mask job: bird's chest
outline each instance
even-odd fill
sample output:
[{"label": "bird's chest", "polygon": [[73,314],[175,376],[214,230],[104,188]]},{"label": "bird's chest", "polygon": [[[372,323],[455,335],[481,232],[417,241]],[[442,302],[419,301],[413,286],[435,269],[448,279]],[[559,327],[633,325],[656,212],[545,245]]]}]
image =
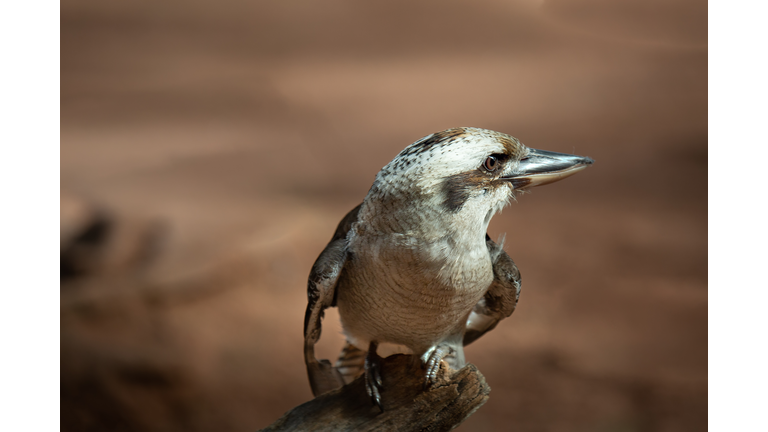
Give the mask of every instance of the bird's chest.
[{"label": "bird's chest", "polygon": [[468,314],[483,295],[494,278],[487,248],[457,248],[449,240],[427,243],[403,236],[380,236],[352,243],[348,260],[338,287],[338,307],[346,332],[359,332],[363,339],[377,339],[411,346],[430,343],[463,330]]}]

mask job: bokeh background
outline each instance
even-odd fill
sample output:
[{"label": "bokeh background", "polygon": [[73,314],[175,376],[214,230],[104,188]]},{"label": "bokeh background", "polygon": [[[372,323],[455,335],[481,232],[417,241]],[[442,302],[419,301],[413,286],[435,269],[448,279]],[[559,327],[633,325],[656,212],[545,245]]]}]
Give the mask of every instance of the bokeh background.
[{"label": "bokeh background", "polygon": [[[342,216],[362,200],[378,170],[408,144],[429,133],[457,126],[483,127],[512,134],[531,147],[591,156],[597,164],[567,180],[526,194],[492,221],[490,236],[507,233],[506,250],[522,270],[524,286],[518,311],[466,350],[492,387],[490,400],[458,429],[464,431],[699,431],[707,428],[707,2],[688,0],[348,1],[128,1],[67,0],[61,3],[61,421],[64,431],[256,431],[311,397],[301,354],[306,276]],[[335,311],[328,313],[319,355],[334,359],[342,341]]]}]

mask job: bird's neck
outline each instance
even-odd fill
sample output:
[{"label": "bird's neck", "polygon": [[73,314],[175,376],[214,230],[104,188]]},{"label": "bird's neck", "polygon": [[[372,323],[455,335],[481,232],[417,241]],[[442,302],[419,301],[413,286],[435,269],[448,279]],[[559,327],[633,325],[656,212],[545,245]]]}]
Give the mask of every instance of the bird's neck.
[{"label": "bird's neck", "polygon": [[399,203],[375,201],[371,202],[366,201],[361,209],[359,220],[359,232],[365,231],[365,235],[382,236],[387,236],[391,235],[410,238],[419,243],[427,244],[439,242],[444,242],[447,247],[462,250],[469,250],[479,247],[485,248],[485,236],[488,224],[492,215],[490,209],[482,209],[472,208],[468,206],[456,212],[446,210],[440,203],[422,199]]}]

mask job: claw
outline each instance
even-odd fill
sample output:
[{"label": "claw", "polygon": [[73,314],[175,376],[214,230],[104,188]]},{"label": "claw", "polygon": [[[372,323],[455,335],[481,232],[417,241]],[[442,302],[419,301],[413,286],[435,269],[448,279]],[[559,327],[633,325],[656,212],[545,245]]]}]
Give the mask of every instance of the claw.
[{"label": "claw", "polygon": [[377,344],[376,342],[371,342],[365,360],[365,384],[367,393],[374,403],[380,410],[382,412],[384,411],[381,399],[380,390],[383,386],[381,375],[381,358],[376,354]]},{"label": "claw", "polygon": [[426,363],[427,371],[423,388],[426,390],[436,383],[440,365],[444,358],[454,354],[454,349],[447,345],[439,345],[429,356]]}]

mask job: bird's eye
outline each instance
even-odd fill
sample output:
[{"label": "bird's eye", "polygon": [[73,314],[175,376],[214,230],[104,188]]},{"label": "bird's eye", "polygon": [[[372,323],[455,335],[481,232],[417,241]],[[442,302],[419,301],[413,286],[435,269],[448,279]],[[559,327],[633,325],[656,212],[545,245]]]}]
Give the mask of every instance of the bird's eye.
[{"label": "bird's eye", "polygon": [[500,166],[501,164],[497,157],[496,157],[492,155],[486,158],[482,165],[484,169],[488,171],[489,172],[493,172],[497,170]]}]

